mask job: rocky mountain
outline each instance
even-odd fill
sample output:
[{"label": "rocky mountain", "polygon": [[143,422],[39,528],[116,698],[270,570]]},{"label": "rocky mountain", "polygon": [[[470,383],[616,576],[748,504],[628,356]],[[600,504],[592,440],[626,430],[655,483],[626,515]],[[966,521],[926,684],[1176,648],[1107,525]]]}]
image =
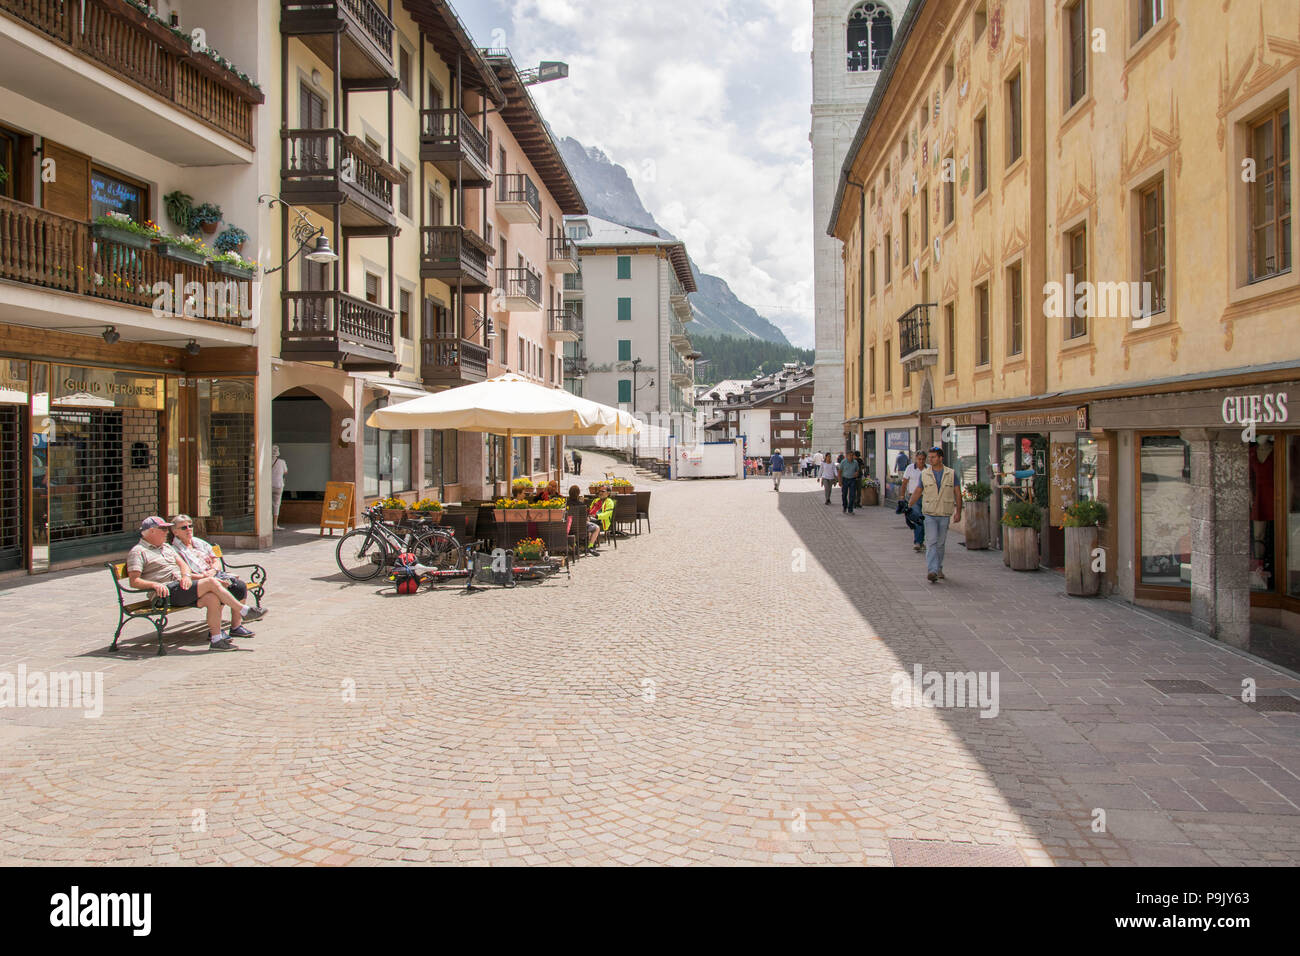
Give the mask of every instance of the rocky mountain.
[{"label": "rocky mountain", "polygon": [[[592,215],[636,228],[652,230],[666,238],[675,238],[660,226],[645,208],[633,182],[624,167],[614,163],[599,149],[585,147],[576,138],[567,137],[558,140],[561,152]],[[787,338],[781,330],[739,299],[722,278],[704,273],[692,262],[691,266],[699,291],[690,296],[695,315],[692,331],[700,334],[758,340],[789,345]]]}]

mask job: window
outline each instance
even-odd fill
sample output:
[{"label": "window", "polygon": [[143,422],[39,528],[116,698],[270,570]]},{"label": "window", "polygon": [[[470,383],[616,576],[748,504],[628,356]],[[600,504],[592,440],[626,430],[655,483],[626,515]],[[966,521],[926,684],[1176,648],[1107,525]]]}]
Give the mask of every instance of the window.
[{"label": "window", "polygon": [[622,280],[631,280],[631,256],[617,256],[617,279]]},{"label": "window", "polygon": [[902,252],[901,261],[905,265],[911,260],[910,237],[910,211],[903,211],[901,219],[901,232]]},{"label": "window", "polygon": [[1138,37],[1143,36],[1154,26],[1163,19],[1165,12],[1165,0],[1137,0],[1139,9]]},{"label": "window", "polygon": [[976,42],[983,36],[987,26],[987,8],[985,4],[981,3],[974,13],[973,22],[973,41]]},{"label": "window", "polygon": [[955,217],[955,166],[954,155],[951,151],[945,158],[942,166],[944,214],[945,225],[953,224]]},{"label": "window", "polygon": [[1186,587],[1190,584],[1183,576],[1184,567],[1190,572],[1193,495],[1191,483],[1190,446],[1178,436],[1146,435],[1140,438],[1139,526],[1140,530],[1140,581],[1144,584]]},{"label": "window", "polygon": [[631,298],[625,297],[620,297],[617,301],[617,317],[618,321],[631,321],[631,308],[632,302]]},{"label": "window", "polygon": [[919,126],[923,129],[927,126],[929,113],[928,102],[919,108],[918,115]]},{"label": "window", "polygon": [[517,369],[522,373],[525,369],[525,343],[522,337],[518,337],[517,342],[518,356]]},{"label": "window", "polygon": [[1081,101],[1087,92],[1087,43],[1086,0],[1077,0],[1074,4],[1067,8],[1067,40],[1066,63],[1068,72],[1067,81],[1067,109]]},{"label": "window", "polygon": [[1021,75],[1018,70],[1006,83],[1007,99],[1007,165],[1009,166],[1021,156],[1023,147],[1022,142],[1022,106]]},{"label": "window", "polygon": [[949,304],[944,307],[945,319],[945,374],[950,375],[955,374],[956,346],[956,329],[955,308],[953,304]]},{"label": "window", "polygon": [[921,189],[920,196],[921,251],[922,256],[929,245],[930,241],[928,221],[929,223],[929,198],[928,187]]},{"label": "window", "polygon": [[988,187],[987,114],[982,112],[975,120],[974,129],[974,194],[979,197]]},{"label": "window", "polygon": [[410,291],[404,289],[399,291],[399,332],[401,338],[408,340],[411,336],[411,315],[412,295]]},{"label": "window", "polygon": [[301,129],[323,129],[326,125],[326,100],[310,88],[306,83],[300,85],[300,114],[299,123]]},{"label": "window", "polygon": [[398,212],[403,216],[409,219],[411,215],[411,170],[404,166],[399,166],[400,181],[397,185],[398,193]]},{"label": "window", "polygon": [[952,86],[955,76],[955,55],[950,55],[944,67],[944,72],[943,85],[945,91]]},{"label": "window", "polygon": [[[1066,235],[1067,273],[1072,277],[1075,289],[1088,280],[1087,237],[1086,225],[1081,225]],[[1068,338],[1078,338],[1088,334],[1088,313],[1090,309],[1090,297],[1085,297],[1085,304],[1079,309],[1072,301],[1064,304],[1070,315],[1068,322]]]},{"label": "window", "polygon": [[618,342],[618,361],[631,361],[631,340],[621,338]]},{"label": "window", "polygon": [[1251,224],[1249,256],[1250,263],[1249,280],[1256,281],[1289,271],[1291,267],[1291,225],[1289,108],[1283,106],[1273,110],[1262,119],[1251,126],[1249,147],[1255,163],[1255,181],[1250,186],[1250,208]]},{"label": "window", "polygon": [[[386,496],[411,490],[413,483],[412,433],[408,431],[390,431],[363,426],[364,455],[363,492],[366,497]],[[374,412],[388,404],[387,398],[369,403],[365,411],[366,420]]]},{"label": "window", "polygon": [[977,351],[977,367],[989,366],[991,353],[990,342],[989,287],[987,282],[976,287]]},{"label": "window", "polygon": [[876,270],[876,250],[872,249],[869,254],[869,293],[873,298],[876,294],[877,281]]},{"label": "window", "polygon": [[412,97],[412,56],[404,46],[398,45],[398,69],[399,91],[410,100]]},{"label": "window", "polygon": [[870,394],[874,396],[876,392],[876,350],[873,345],[869,350],[869,366],[868,370]]},{"label": "window", "polygon": [[1022,269],[1020,263],[1006,269],[1007,295],[1007,326],[1008,356],[1016,356],[1023,353],[1023,306]]},{"label": "window", "polygon": [[1140,280],[1142,284],[1142,303],[1150,302],[1150,312],[1145,314],[1154,314],[1165,311],[1166,266],[1164,182],[1162,176],[1139,192],[1140,268]]},{"label": "window", "polygon": [[367,272],[365,275],[365,293],[366,301],[375,304],[379,304],[382,291],[382,281],[380,277],[372,273]]},{"label": "window", "polygon": [[884,344],[884,392],[892,392],[892,342],[887,340]]},{"label": "window", "polygon": [[[140,224],[150,218],[148,207],[148,191],[144,187],[108,173],[93,167],[90,175],[91,193],[91,220],[110,213],[124,213]],[[5,166],[12,176],[15,171],[15,166]]]},{"label": "window", "polygon": [[425,430],[424,435],[424,467],[426,487],[436,487],[458,483],[458,431]]},{"label": "window", "polygon": [[884,240],[884,285],[889,286],[892,281],[892,233],[886,233]]},{"label": "window", "polygon": [[620,379],[618,382],[618,403],[625,404],[632,402],[632,383],[630,379]]},{"label": "window", "polygon": [[888,56],[893,37],[893,27],[890,14],[882,2],[865,2],[860,4],[850,13],[847,29],[847,68],[849,72],[881,71]]},{"label": "window", "polygon": [[905,130],[900,143],[900,164],[906,160],[908,155],[908,136]]}]

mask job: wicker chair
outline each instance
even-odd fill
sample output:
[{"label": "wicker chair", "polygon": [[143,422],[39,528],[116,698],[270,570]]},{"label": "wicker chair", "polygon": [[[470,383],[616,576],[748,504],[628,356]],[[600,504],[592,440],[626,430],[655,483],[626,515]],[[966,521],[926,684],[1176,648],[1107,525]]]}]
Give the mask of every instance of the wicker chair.
[{"label": "wicker chair", "polygon": [[651,491],[638,491],[633,494],[635,494],[637,515],[636,516],[637,532],[639,535],[639,525],[643,519],[646,523],[648,533],[651,529],[649,515]]},{"label": "wicker chair", "polygon": [[615,496],[615,509],[613,519],[611,523],[611,530],[620,531],[625,527],[635,528],[637,520],[637,499],[635,494],[621,494]]}]

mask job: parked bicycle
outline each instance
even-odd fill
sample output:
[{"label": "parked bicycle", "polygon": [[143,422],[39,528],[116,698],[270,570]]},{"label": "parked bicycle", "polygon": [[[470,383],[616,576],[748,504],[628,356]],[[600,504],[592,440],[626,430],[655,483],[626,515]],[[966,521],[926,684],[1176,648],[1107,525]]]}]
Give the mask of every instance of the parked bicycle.
[{"label": "parked bicycle", "polygon": [[463,568],[465,548],[456,543],[451,530],[422,522],[399,530],[383,522],[382,508],[372,507],[363,512],[368,527],[354,529],[340,539],[336,548],[336,561],[343,574],[355,581],[371,580],[389,571],[402,553],[413,553],[421,565],[443,568]]}]

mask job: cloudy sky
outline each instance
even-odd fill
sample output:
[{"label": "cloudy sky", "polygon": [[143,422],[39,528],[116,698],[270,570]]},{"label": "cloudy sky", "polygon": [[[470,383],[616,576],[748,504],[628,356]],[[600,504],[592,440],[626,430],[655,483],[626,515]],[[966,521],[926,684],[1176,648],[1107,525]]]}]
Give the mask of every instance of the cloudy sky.
[{"label": "cloudy sky", "polygon": [[574,136],[588,147],[596,146],[628,170],[647,209],[664,227],[683,240],[700,268],[727,281],[739,297],[784,330],[793,344],[813,347],[812,162],[809,140],[811,85],[810,58],[812,4],[804,0],[459,0],[453,4],[480,46],[507,46],[521,68],[546,59],[567,61],[571,78],[531,88],[534,99],[558,136]]}]

